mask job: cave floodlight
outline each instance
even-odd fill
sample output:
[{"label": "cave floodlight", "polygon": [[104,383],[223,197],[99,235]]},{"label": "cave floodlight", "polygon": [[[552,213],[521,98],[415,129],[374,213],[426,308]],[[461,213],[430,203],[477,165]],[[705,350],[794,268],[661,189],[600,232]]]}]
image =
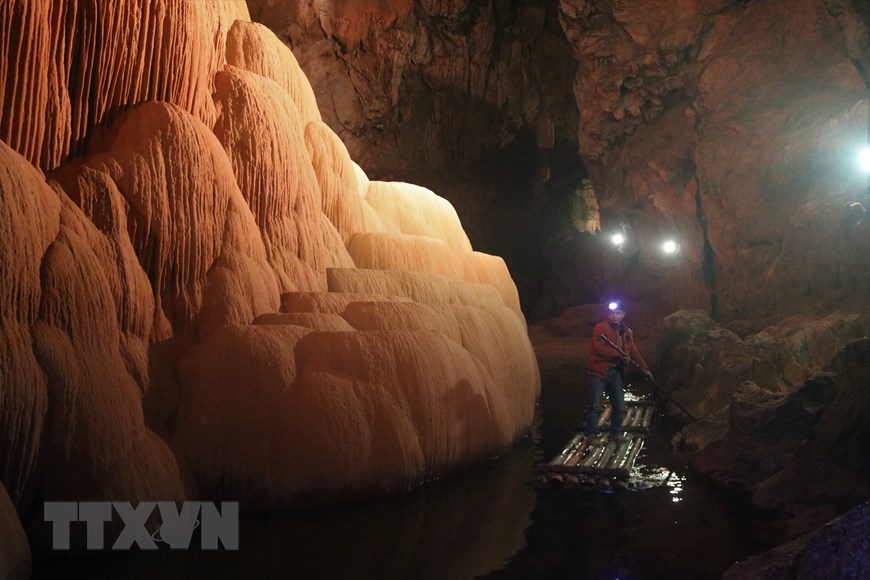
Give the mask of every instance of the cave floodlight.
[{"label": "cave floodlight", "polygon": [[662,246],[662,250],[667,254],[673,254],[678,251],[679,247],[676,241],[670,239],[663,242]]},{"label": "cave floodlight", "polygon": [[625,241],[625,236],[621,233],[616,233],[611,236],[611,240],[613,244],[618,246],[622,245]]},{"label": "cave floodlight", "polygon": [[866,147],[859,153],[858,160],[859,165],[865,172],[870,173],[870,147]]}]

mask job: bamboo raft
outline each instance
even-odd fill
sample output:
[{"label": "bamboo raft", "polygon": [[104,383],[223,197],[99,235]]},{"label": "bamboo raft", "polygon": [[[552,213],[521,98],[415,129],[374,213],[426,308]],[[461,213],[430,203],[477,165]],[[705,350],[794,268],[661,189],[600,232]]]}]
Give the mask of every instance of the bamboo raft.
[{"label": "bamboo raft", "polygon": [[[588,437],[582,432],[575,435],[557,456],[547,463],[537,465],[537,471],[541,473],[544,481],[555,487],[560,487],[565,484],[594,486],[600,488],[626,488],[636,459],[643,446],[645,437],[648,433],[654,408],[652,402],[642,400],[626,401],[626,414],[623,424],[622,434],[628,437],[626,441],[618,443],[607,438]],[[612,410],[609,404],[601,412],[598,423],[601,432],[607,433]]]}]

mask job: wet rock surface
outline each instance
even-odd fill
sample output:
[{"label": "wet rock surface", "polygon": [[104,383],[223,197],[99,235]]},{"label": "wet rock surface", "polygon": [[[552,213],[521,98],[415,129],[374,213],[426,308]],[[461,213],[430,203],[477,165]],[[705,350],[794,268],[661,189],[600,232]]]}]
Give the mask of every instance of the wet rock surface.
[{"label": "wet rock surface", "polygon": [[817,530],[770,551],[735,564],[722,576],[726,580],[782,580],[798,578],[863,578],[870,574],[870,550],[867,539],[870,534],[870,502],[866,502]]},{"label": "wet rock surface", "polygon": [[867,320],[862,316],[833,316],[807,324],[805,320],[793,327],[783,323],[742,339],[712,322],[706,315],[696,312],[678,312],[666,318],[659,346],[659,361],[667,388],[701,420],[684,428],[677,440],[689,451],[694,451],[692,466],[719,484],[750,495],[756,506],[778,513],[794,534],[811,529],[866,499],[870,464],[866,458],[870,420],[866,386],[869,382]]}]

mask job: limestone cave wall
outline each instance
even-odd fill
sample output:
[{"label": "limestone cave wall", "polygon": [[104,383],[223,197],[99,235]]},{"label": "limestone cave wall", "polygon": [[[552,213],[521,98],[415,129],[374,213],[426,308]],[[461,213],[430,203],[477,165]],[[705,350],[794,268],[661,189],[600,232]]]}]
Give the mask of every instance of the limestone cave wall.
[{"label": "limestone cave wall", "polygon": [[[867,40],[866,5],[805,0],[786,4],[775,2],[585,2],[561,1],[564,27],[580,61],[575,91],[582,118],[578,130],[581,154],[599,193],[606,228],[626,223],[636,242],[627,254],[635,263],[626,280],[674,307],[703,307],[721,321],[754,320],[764,322],[799,312],[820,315],[840,308],[865,309],[868,292],[868,222],[864,216],[870,194],[867,176],[857,162],[860,149],[868,146],[870,98],[866,73],[867,53],[857,54],[852,44],[856,34]],[[683,248],[678,261],[662,258],[656,244],[668,234],[678,240]]]}]

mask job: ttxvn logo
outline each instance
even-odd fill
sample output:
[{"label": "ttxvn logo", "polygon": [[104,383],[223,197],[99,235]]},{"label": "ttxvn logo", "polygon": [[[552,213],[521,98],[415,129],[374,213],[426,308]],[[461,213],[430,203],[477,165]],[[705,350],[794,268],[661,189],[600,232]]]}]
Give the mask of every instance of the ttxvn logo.
[{"label": "ttxvn logo", "polygon": [[[142,550],[155,550],[159,542],[167,544],[173,549],[189,549],[195,528],[200,527],[200,547],[205,550],[218,550],[220,542],[224,550],[239,550],[239,502],[221,502],[219,511],[215,504],[210,502],[182,502],[180,511],[176,502],[141,502],[134,507],[130,502],[45,502],[44,521],[52,523],[52,548],[56,550],[70,550],[70,527],[75,522],[86,522],[87,550],[104,550],[104,523],[113,521],[113,511],[120,519],[123,526],[111,550],[128,550],[135,544]],[[159,528],[152,532],[148,530],[148,523],[156,507],[160,516],[151,520],[161,522]]]}]

